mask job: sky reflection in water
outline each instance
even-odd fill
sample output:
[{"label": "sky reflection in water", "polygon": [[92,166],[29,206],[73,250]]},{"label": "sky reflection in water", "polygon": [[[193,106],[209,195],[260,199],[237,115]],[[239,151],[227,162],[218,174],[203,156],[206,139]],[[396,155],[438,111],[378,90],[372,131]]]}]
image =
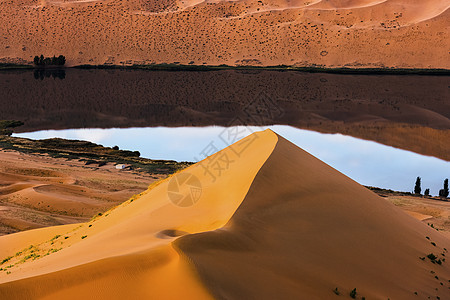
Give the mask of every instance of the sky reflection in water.
[{"label": "sky reflection in water", "polygon": [[[338,134],[323,134],[282,125],[265,127],[249,127],[253,131],[269,128],[361,184],[403,191],[412,191],[416,176],[422,176],[422,191],[429,187],[432,195],[437,195],[443,184],[444,179],[450,177],[450,163],[436,158],[421,155],[372,142]],[[158,127],[149,128],[103,129],[77,129],[41,131],[29,133],[15,134],[15,136],[37,139],[56,137],[71,139],[87,140],[110,147],[117,145],[122,149],[141,151],[141,156],[154,159],[168,159],[180,161],[197,161],[202,158],[201,152],[211,143],[220,150],[227,146],[219,137],[228,128],[220,127],[180,127],[176,128]]]}]

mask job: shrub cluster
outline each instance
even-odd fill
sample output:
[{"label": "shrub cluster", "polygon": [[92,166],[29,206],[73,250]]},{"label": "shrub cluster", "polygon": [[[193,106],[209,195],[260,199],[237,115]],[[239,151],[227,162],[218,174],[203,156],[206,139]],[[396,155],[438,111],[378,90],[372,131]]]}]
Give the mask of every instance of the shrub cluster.
[{"label": "shrub cluster", "polygon": [[65,56],[61,55],[57,57],[55,56],[51,57],[45,57],[42,55],[40,56],[35,56],[34,59],[34,65],[39,66],[61,66],[65,65],[66,60]]}]

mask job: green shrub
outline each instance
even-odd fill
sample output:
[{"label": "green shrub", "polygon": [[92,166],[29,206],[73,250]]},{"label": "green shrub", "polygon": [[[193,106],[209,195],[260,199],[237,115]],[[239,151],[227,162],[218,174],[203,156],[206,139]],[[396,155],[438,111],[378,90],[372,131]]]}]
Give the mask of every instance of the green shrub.
[{"label": "green shrub", "polygon": [[356,288],[354,288],[350,293],[350,297],[354,299],[356,298],[356,293],[357,295]]},{"label": "green shrub", "polygon": [[428,258],[433,261],[437,259],[437,257],[432,253],[431,253],[427,255],[427,259]]},{"label": "green shrub", "polygon": [[61,235],[58,235],[54,236],[51,240],[51,241],[55,241],[54,240],[59,238]]},{"label": "green shrub", "polygon": [[10,256],[2,260],[0,264],[3,264],[7,262],[14,257]]}]

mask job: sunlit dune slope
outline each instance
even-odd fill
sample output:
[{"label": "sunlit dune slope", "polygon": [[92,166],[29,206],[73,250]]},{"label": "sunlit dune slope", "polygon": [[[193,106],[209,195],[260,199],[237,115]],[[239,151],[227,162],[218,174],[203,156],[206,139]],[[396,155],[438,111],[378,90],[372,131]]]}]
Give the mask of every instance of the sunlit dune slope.
[{"label": "sunlit dune slope", "polygon": [[[204,286],[196,279],[195,272],[183,255],[179,255],[171,246],[171,242],[180,235],[217,229],[226,224],[245,196],[254,177],[275,146],[277,139],[274,134],[255,133],[200,163],[186,169],[180,173],[175,175],[174,180],[184,180],[183,175],[190,174],[189,180],[197,178],[189,187],[200,188],[199,198],[192,198],[199,201],[192,206],[190,202],[178,202],[177,194],[183,194],[186,190],[175,191],[171,179],[163,181],[137,197],[87,223],[75,227],[53,227],[0,237],[0,257],[4,258],[13,256],[8,262],[0,265],[7,270],[0,272],[0,299],[15,299],[36,298],[53,299],[87,299],[94,296],[106,299],[147,299],[151,298],[164,299],[180,299],[187,294],[194,299],[202,299],[210,297]],[[227,157],[230,166],[219,173],[214,173],[216,162],[224,162]],[[211,173],[203,171],[205,166],[211,167]]]},{"label": "sunlit dune slope", "polygon": [[[368,299],[412,299],[416,291],[420,299],[439,296],[442,300],[449,296],[450,267],[444,259],[450,242],[437,231],[425,225],[271,131],[267,130],[253,134],[197,164],[152,187],[147,191],[85,224],[28,231],[0,238],[0,258],[12,256],[1,268],[7,268],[0,272],[0,299],[40,298],[45,299],[211,299],[333,299],[335,290],[347,296],[353,288],[357,288],[358,297],[364,296]],[[437,257],[432,260],[425,256],[433,252]]]},{"label": "sunlit dune slope", "polygon": [[445,0],[296,0],[240,0],[236,1],[168,0],[107,0],[103,1],[87,0],[1,0],[0,5],[0,58],[6,62],[30,62],[35,55],[43,54],[48,56],[63,54],[67,57],[69,65],[84,64],[109,64],[122,65],[159,63],[253,65],[277,65],[281,64],[298,66],[355,67],[449,68],[449,3]]}]

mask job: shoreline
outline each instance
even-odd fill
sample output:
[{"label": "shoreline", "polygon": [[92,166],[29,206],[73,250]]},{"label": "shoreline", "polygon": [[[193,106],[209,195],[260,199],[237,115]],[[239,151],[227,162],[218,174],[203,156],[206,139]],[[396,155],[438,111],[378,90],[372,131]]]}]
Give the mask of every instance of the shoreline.
[{"label": "shoreline", "polygon": [[[195,163],[188,161],[158,160],[133,156],[132,150],[113,149],[102,145],[80,140],[74,140],[57,138],[40,140],[35,140],[27,138],[12,137],[0,135],[0,151],[15,151],[26,154],[42,154],[47,155],[53,158],[64,158],[68,160],[76,160],[85,161],[86,166],[91,164],[101,166],[105,163],[113,163],[130,165],[131,169],[145,173],[152,174],[157,168],[161,172],[161,168],[165,169],[165,175],[172,174]],[[438,196],[426,195],[418,195],[410,192],[402,191],[397,191],[385,188],[364,185],[364,187],[382,197],[393,196],[408,196],[446,202],[448,202],[449,198],[445,199]],[[156,164],[157,166],[151,166]]]},{"label": "shoreline", "polygon": [[29,154],[47,155],[52,158],[62,158],[68,160],[75,160],[82,161],[87,165],[91,165],[100,167],[108,163],[119,165],[124,165],[128,169],[147,174],[159,174],[170,175],[193,164],[192,162],[181,162],[170,160],[162,160],[145,158],[141,157],[138,151],[125,150],[113,147],[112,148],[82,140],[73,140],[56,138],[39,140],[0,135],[0,151],[16,151],[20,153]]},{"label": "shoreline", "polygon": [[298,67],[285,65],[265,66],[241,66],[219,65],[193,65],[171,64],[134,65],[125,66],[117,65],[79,65],[68,67],[53,66],[47,67],[36,67],[32,65],[18,64],[0,64],[0,71],[29,70],[60,70],[71,69],[102,70],[136,70],[159,71],[190,71],[197,72],[220,71],[228,70],[249,71],[274,71],[285,72],[290,71],[308,73],[320,73],[350,75],[405,75],[438,76],[450,76],[450,69],[425,69],[403,68],[352,68],[344,67],[338,68],[308,67]]},{"label": "shoreline", "polygon": [[402,197],[407,196],[417,198],[432,200],[445,202],[449,202],[450,198],[444,198],[437,196],[428,195],[420,194],[415,194],[411,192],[400,191],[396,191],[391,189],[379,188],[381,187],[368,186],[362,185],[366,188],[377,194],[379,196],[385,198],[391,196],[397,196]]}]

